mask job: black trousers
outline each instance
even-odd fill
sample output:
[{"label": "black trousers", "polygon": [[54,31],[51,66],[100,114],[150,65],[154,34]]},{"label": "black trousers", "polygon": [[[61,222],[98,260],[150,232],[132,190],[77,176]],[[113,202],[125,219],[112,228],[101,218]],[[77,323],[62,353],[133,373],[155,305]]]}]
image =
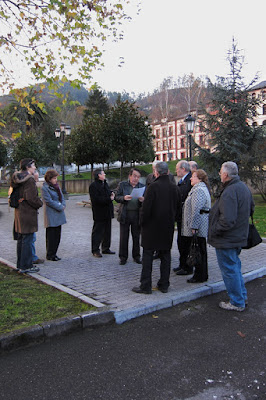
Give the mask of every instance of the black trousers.
[{"label": "black trousers", "polygon": [[[142,271],[140,280],[141,286],[140,284],[141,289],[146,290],[151,290],[152,286],[152,267],[154,250],[148,250],[144,248],[143,250],[142,265]],[[170,284],[169,280],[171,264],[171,255],[170,250],[162,250],[157,252],[161,261],[160,266],[160,278],[157,283],[157,287],[163,289],[168,289]]]},{"label": "black trousers", "polygon": [[178,224],[177,229],[178,227],[178,230],[177,243],[180,256],[179,261],[179,265],[182,269],[186,271],[191,272],[191,268],[186,265],[186,261],[189,251],[192,238],[193,237],[186,237],[181,235],[181,225]]},{"label": "black trousers", "polygon": [[49,258],[56,256],[57,251],[60,243],[61,235],[61,224],[60,226],[54,227],[50,227],[46,228],[46,257]]},{"label": "black trousers", "polygon": [[140,257],[140,231],[139,216],[139,212],[129,211],[127,214],[126,220],[124,224],[120,224],[120,234],[119,255],[120,259],[128,259],[128,246],[130,229],[131,227],[131,232],[133,244],[132,249],[132,255],[133,259]]},{"label": "black trousers", "polygon": [[99,252],[100,250],[100,246],[101,244],[102,251],[106,251],[110,249],[111,241],[111,218],[108,219],[103,221],[94,221],[91,238],[91,247],[92,253]]},{"label": "black trousers", "polygon": [[[208,274],[207,255],[207,251],[206,238],[197,236],[200,252],[201,252],[202,260],[201,264],[197,265],[195,265],[194,269],[194,273],[193,277],[198,280],[203,281],[207,281],[208,279]],[[186,260],[189,253],[190,246],[192,241],[192,237],[188,237],[182,236],[181,243],[184,244],[182,255],[183,259],[183,264]],[[189,271],[189,267],[184,264],[183,265],[186,267],[182,269],[184,269]]]}]

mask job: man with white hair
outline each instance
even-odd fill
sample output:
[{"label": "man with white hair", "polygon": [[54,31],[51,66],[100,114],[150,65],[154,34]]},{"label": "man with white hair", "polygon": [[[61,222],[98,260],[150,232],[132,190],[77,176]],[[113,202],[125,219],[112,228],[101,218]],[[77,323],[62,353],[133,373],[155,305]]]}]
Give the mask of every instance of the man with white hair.
[{"label": "man with white hair", "polygon": [[220,302],[219,306],[226,310],[243,311],[247,302],[247,293],[241,271],[241,261],[239,257],[242,247],[246,247],[249,227],[249,218],[254,210],[254,204],[251,193],[247,186],[240,180],[236,163],[229,161],[223,163],[219,173],[223,186],[221,194],[211,209],[209,216],[209,224],[208,243],[216,248],[216,256],[230,300],[229,302]]},{"label": "man with white hair", "polygon": [[198,165],[197,162],[193,161],[190,161],[188,162],[190,166],[191,174],[198,169]]}]

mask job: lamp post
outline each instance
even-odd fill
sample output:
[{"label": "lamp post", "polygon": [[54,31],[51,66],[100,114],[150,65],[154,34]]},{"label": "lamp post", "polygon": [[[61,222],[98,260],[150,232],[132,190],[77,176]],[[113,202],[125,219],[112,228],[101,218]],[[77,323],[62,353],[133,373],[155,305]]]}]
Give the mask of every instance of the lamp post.
[{"label": "lamp post", "polygon": [[187,160],[189,159],[191,162],[192,158],[192,146],[191,135],[193,132],[196,119],[189,114],[184,121],[186,123],[187,133],[187,141],[188,145],[187,154]]},{"label": "lamp post", "polygon": [[62,173],[62,193],[63,193],[65,198],[67,198],[67,192],[65,188],[65,181],[64,162],[64,147],[65,135],[70,135],[71,131],[71,127],[70,126],[65,124],[66,123],[61,123],[60,126],[60,130],[58,127],[55,131],[55,135],[56,137],[61,139],[62,145],[62,161],[61,165]]}]

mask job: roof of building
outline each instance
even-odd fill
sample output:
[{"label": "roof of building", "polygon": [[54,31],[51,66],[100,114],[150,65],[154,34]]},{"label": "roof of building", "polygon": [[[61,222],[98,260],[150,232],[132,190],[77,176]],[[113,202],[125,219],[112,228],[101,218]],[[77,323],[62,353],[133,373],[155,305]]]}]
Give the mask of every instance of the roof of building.
[{"label": "roof of building", "polygon": [[266,88],[266,81],[263,81],[253,87],[252,86],[251,90],[254,90]]}]

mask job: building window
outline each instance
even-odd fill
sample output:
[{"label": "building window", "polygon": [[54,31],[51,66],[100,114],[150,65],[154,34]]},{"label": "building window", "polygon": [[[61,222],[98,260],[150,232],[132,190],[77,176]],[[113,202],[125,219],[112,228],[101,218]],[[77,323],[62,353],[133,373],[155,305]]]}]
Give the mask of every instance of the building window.
[{"label": "building window", "polygon": [[180,134],[183,135],[186,133],[185,130],[185,126],[183,123],[180,127]]},{"label": "building window", "polygon": [[185,146],[185,142],[184,138],[181,138],[180,143],[180,148],[184,148]]},{"label": "building window", "polygon": [[163,143],[163,150],[167,150],[167,145],[165,140]]},{"label": "building window", "polygon": [[160,151],[160,144],[158,141],[156,144],[156,151]]},{"label": "building window", "polygon": [[163,161],[166,162],[167,162],[167,154],[163,154]]},{"label": "building window", "polygon": [[169,141],[169,148],[172,149],[173,149],[173,141],[171,138]]},{"label": "building window", "polygon": [[160,138],[160,131],[158,128],[156,131],[156,138]]},{"label": "building window", "polygon": [[205,144],[205,140],[204,135],[200,135],[199,138],[199,145],[204,145]]},{"label": "building window", "polygon": [[266,115],[266,105],[263,105],[263,115]]},{"label": "building window", "polygon": [[167,128],[163,128],[163,137],[166,137],[167,136],[166,129]]},{"label": "building window", "polygon": [[173,128],[171,125],[169,128],[169,136],[172,136],[173,134]]},{"label": "building window", "polygon": [[180,156],[181,156],[181,159],[185,159],[186,157],[186,156],[185,152],[182,152]]}]

